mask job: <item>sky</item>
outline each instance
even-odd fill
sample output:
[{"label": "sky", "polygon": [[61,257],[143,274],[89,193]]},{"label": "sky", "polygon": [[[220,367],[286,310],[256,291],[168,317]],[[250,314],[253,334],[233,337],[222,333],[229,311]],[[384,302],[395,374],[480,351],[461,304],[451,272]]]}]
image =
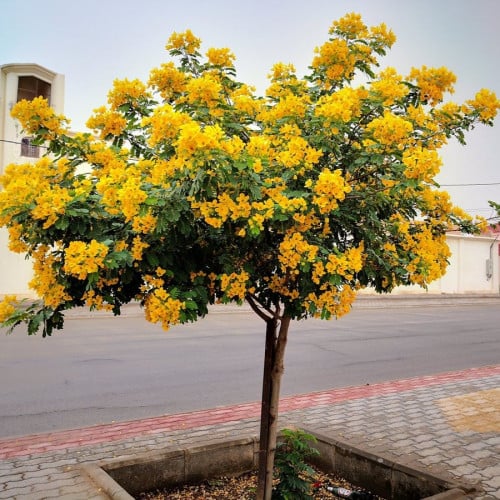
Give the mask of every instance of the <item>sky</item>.
[{"label": "sky", "polygon": [[[36,63],[65,76],[65,114],[71,121],[72,129],[82,131],[93,109],[106,103],[107,94],[115,78],[147,80],[150,70],[171,59],[164,47],[171,33],[191,29],[203,42],[203,50],[213,47],[229,47],[236,56],[238,79],[256,87],[259,94],[263,94],[267,83],[267,75],[275,62],[293,63],[299,76],[306,73],[316,47],[326,41],[331,23],[349,12],[360,13],[368,26],[384,23],[396,33],[397,41],[387,56],[381,60],[381,67],[392,66],[405,76],[413,66],[446,67],[457,75],[456,91],[448,99],[460,103],[471,98],[482,88],[488,88],[500,96],[500,0],[245,0],[185,0],[181,2],[168,0],[89,0],[77,2],[66,0],[0,0],[0,65],[11,63]],[[467,146],[460,146],[454,140],[441,152],[444,164],[437,180],[451,194],[453,202],[475,215],[493,216],[487,200],[500,201],[500,171],[499,166],[500,116],[494,128],[480,126],[467,135]]]}]

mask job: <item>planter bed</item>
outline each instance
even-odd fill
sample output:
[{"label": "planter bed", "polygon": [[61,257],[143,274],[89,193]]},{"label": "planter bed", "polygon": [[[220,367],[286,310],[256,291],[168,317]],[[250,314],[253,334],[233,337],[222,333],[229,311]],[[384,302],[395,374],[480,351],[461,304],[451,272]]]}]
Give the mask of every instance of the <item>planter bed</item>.
[{"label": "planter bed", "polygon": [[[115,500],[130,500],[142,492],[169,488],[183,484],[194,484],[218,477],[236,475],[257,469],[258,459],[258,440],[255,436],[225,441],[216,441],[186,448],[169,447],[160,452],[151,452],[125,459],[117,458],[83,466],[84,471],[109,498]],[[332,472],[350,482],[386,499],[419,500],[423,498],[437,500],[466,499],[477,491],[474,486],[464,484],[395,462],[362,450],[340,440],[305,429],[306,432],[315,436],[318,441],[313,445],[321,453],[312,460],[312,464],[326,473]]]}]

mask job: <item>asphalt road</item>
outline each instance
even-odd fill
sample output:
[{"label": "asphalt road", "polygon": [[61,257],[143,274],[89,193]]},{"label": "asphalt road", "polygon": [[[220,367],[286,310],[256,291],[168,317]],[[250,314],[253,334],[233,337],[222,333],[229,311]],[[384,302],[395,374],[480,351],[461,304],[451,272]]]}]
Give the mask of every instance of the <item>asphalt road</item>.
[{"label": "asphalt road", "polygon": [[[0,334],[0,437],[20,435],[72,428],[103,423],[204,409],[222,405],[260,400],[265,325],[253,312],[239,312],[213,313],[197,323],[175,327],[166,332],[138,317],[68,319],[64,330],[50,338],[30,337],[20,330],[9,336]],[[359,309],[337,321],[310,320],[292,323],[286,357],[282,396],[397,379],[500,363],[500,308],[495,304],[480,305],[371,309]]]}]

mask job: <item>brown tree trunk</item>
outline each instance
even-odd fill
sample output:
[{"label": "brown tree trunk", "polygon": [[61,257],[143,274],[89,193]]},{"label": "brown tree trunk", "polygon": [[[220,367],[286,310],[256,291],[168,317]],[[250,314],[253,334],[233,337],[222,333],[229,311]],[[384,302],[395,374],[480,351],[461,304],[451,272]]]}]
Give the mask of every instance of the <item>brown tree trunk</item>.
[{"label": "brown tree trunk", "polygon": [[284,355],[290,321],[290,317],[286,316],[280,319],[275,317],[266,319],[266,343],[265,352],[261,412],[258,482],[257,493],[257,500],[270,500],[272,493],[273,470],[278,428],[278,410],[281,378],[284,370]]}]

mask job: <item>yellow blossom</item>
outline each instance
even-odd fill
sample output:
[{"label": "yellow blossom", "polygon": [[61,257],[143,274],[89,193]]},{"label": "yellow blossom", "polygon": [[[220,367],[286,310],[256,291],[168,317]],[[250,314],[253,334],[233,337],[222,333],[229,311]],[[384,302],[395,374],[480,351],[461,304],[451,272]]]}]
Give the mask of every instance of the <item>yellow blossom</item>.
[{"label": "yellow blossom", "polygon": [[100,136],[104,139],[110,135],[117,136],[121,135],[125,129],[127,124],[126,120],[119,111],[109,110],[103,106],[94,110],[94,115],[87,120],[86,125],[88,128],[101,131]]},{"label": "yellow blossom", "polygon": [[228,298],[232,300],[244,300],[245,296],[247,292],[247,284],[250,277],[246,271],[242,271],[239,273],[234,272],[230,274],[223,273],[220,277],[220,284],[221,292]]},{"label": "yellow blossom", "polygon": [[446,92],[453,93],[456,80],[456,76],[445,67],[437,68],[429,68],[425,65],[420,68],[412,68],[412,69],[408,78],[411,80],[415,80],[421,91],[421,99],[425,102],[435,105],[443,100],[443,94]]},{"label": "yellow blossom", "polygon": [[46,130],[41,132],[42,137],[47,140],[54,139],[57,135],[68,132],[63,126],[69,121],[62,115],[57,115],[49,105],[47,99],[40,96],[30,101],[24,100],[19,101],[12,109],[11,115],[20,121],[23,128],[29,134],[37,134],[42,128]]},{"label": "yellow blossom", "polygon": [[0,323],[6,321],[16,310],[18,303],[16,296],[12,295],[5,295],[3,299],[0,303]]},{"label": "yellow blossom", "polygon": [[197,51],[201,44],[201,40],[194,35],[189,29],[184,32],[180,33],[174,32],[170,37],[166,46],[166,50],[185,50],[189,54],[193,54]]},{"label": "yellow blossom", "polygon": [[347,193],[351,192],[352,188],[350,186],[345,180],[340,169],[335,170],[333,172],[325,168],[320,174],[316,183],[310,182],[306,183],[306,187],[311,186],[314,193],[313,202],[317,205],[320,212],[321,213],[325,214],[338,208],[338,202],[344,200]]},{"label": "yellow blossom", "polygon": [[284,272],[288,269],[294,270],[298,268],[301,263],[306,262],[314,262],[319,249],[316,245],[309,244],[300,232],[292,232],[287,234],[279,246],[279,254],[278,259]]},{"label": "yellow blossom", "polygon": [[163,99],[167,100],[185,91],[187,80],[188,82],[188,76],[183,72],[177,69],[173,62],[171,62],[162,64],[159,68],[156,68],[151,71],[148,83],[154,88],[158,90]]},{"label": "yellow blossom", "polygon": [[143,241],[139,236],[135,236],[137,237],[134,237],[131,250],[132,256],[134,260],[138,261],[142,260],[144,250],[150,246],[147,242]]},{"label": "yellow blossom", "polygon": [[143,97],[149,97],[144,83],[137,79],[131,80],[125,79],[121,80],[117,79],[113,81],[113,88],[108,94],[108,102],[112,110],[117,110],[122,105],[131,101],[136,101]]},{"label": "yellow blossom", "polygon": [[235,57],[233,53],[227,48],[209,48],[206,54],[208,60],[212,65],[222,67],[233,67]]},{"label": "yellow blossom", "polygon": [[91,240],[89,244],[83,241],[72,241],[64,251],[64,264],[63,268],[65,272],[76,277],[81,280],[86,279],[88,274],[97,272],[105,266],[104,262],[109,250],[106,245],[95,240]]},{"label": "yellow blossom", "polygon": [[405,173],[406,177],[413,179],[420,179],[426,182],[430,182],[439,172],[440,167],[442,163],[441,159],[436,151],[420,147],[413,147],[403,153],[403,162],[406,167]]},{"label": "yellow blossom", "polygon": [[179,323],[181,318],[181,313],[185,308],[185,303],[171,296],[165,289],[160,287],[148,293],[144,303],[146,320],[153,323],[161,323],[164,330],[168,330],[170,326]]},{"label": "yellow blossom", "polygon": [[354,13],[349,13],[336,21],[334,21],[329,31],[329,34],[338,33],[344,36],[349,39],[363,38],[368,35],[368,31],[367,27],[363,22],[360,14]]},{"label": "yellow blossom", "polygon": [[495,93],[487,89],[481,89],[476,95],[474,99],[466,101],[467,106],[468,106],[474,110],[479,112],[480,119],[484,122],[488,122],[492,120],[497,114],[499,108],[500,110],[500,102],[497,98]]},{"label": "yellow blossom", "polygon": [[384,146],[395,146],[402,149],[409,139],[413,131],[413,127],[412,123],[399,116],[395,115],[389,111],[385,111],[383,117],[376,118],[367,125],[367,130],[371,132],[375,141]]},{"label": "yellow blossom", "polygon": [[187,101],[193,104],[200,103],[210,107],[218,103],[220,99],[220,94],[222,90],[222,85],[212,74],[205,74],[198,78],[194,78],[189,81],[186,86],[186,90],[188,94]]},{"label": "yellow blossom", "polygon": [[35,291],[43,300],[45,306],[55,309],[64,302],[72,299],[71,295],[67,292],[64,285],[59,282],[56,269],[60,264],[60,258],[55,256],[49,250],[47,246],[41,245],[32,253],[34,277],[29,283],[29,287]]},{"label": "yellow blossom", "polygon": [[371,89],[378,97],[382,99],[385,106],[389,106],[403,98],[408,94],[409,90],[408,86],[402,83],[403,79],[401,75],[398,74],[394,68],[390,67],[384,70],[378,75],[378,79],[371,82]]}]

